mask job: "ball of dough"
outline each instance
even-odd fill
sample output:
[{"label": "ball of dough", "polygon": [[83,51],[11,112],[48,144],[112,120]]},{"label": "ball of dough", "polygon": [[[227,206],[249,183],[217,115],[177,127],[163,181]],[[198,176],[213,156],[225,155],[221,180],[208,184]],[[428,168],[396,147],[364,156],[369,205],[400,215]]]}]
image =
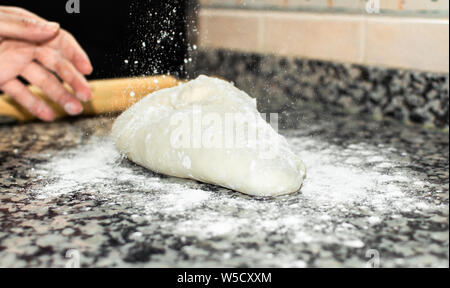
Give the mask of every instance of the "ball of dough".
[{"label": "ball of dough", "polygon": [[119,151],[127,156],[130,160],[155,172],[176,177],[191,179],[224,187],[250,195],[261,196],[274,196],[298,192],[306,175],[306,169],[301,159],[290,150],[286,140],[273,129],[259,114],[256,107],[256,101],[233,85],[225,81],[200,75],[196,80],[171,88],[158,91],[149,95],[126,111],[115,121],[112,133]]}]

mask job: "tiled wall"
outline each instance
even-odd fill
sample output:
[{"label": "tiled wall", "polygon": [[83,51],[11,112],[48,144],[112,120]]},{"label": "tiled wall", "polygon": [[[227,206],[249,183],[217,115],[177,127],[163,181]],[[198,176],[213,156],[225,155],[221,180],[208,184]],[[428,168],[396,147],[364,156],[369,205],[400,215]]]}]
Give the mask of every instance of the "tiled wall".
[{"label": "tiled wall", "polygon": [[292,10],[335,11],[340,11],[358,13],[366,13],[366,6],[369,1],[378,3],[381,13],[391,14],[414,15],[438,15],[436,16],[448,15],[449,11],[449,0],[199,0],[204,7],[225,8],[269,9]]},{"label": "tiled wall", "polygon": [[[449,124],[449,30],[448,1],[415,0],[381,0],[382,16],[365,12],[365,0],[313,0],[309,1],[281,0],[201,0],[203,5],[193,19],[197,20],[190,39],[199,48],[191,51],[192,62],[186,67],[191,78],[201,74],[215,75],[234,82],[236,86],[255,96],[262,111],[280,112],[302,106],[306,102],[339,108],[379,118],[392,118],[406,122],[447,129]],[[389,10],[393,11],[412,10],[408,17],[398,16],[396,12],[387,14],[382,11]],[[347,13],[356,11],[354,3],[361,4],[360,13]],[[319,12],[318,5],[325,7]],[[334,13],[341,10],[346,13]]]},{"label": "tiled wall", "polygon": [[236,51],[261,53],[309,59],[413,70],[445,73],[449,73],[449,23],[448,18],[433,18],[380,16],[331,13],[295,12],[274,11],[270,10],[201,8],[198,19],[199,27],[198,43],[200,47],[226,49]]}]

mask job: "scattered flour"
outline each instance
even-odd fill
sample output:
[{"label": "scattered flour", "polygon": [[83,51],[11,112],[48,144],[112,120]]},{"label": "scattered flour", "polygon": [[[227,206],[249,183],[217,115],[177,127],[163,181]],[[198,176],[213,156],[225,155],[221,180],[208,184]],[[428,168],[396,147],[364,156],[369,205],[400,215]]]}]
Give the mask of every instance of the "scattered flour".
[{"label": "scattered flour", "polygon": [[[297,194],[268,199],[254,198],[218,187],[182,179],[162,177],[133,164],[121,157],[108,138],[92,138],[89,143],[54,156],[49,162],[34,168],[36,179],[33,190],[39,198],[59,197],[66,194],[87,193],[106,201],[109,205],[121,205],[134,214],[152,219],[159,219],[162,228],[181,237],[192,236],[205,239],[213,237],[229,237],[231,242],[237,234],[246,233],[256,241],[270,237],[280,237],[291,243],[335,243],[355,248],[363,247],[364,230],[380,223],[387,217],[398,215],[402,212],[435,209],[432,205],[412,196],[412,192],[422,191],[426,184],[395,160],[387,149],[381,149],[362,143],[344,148],[332,145],[320,139],[307,137],[288,137],[288,140],[296,153],[300,155],[308,168],[308,176],[301,191]],[[287,259],[279,259],[284,264]],[[191,165],[187,159],[185,165]]]}]

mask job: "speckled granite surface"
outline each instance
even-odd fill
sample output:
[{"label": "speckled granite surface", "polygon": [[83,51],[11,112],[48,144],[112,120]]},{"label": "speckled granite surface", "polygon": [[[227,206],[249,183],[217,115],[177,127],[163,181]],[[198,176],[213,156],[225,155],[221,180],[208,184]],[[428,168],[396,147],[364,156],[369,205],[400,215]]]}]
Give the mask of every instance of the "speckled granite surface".
[{"label": "speckled granite surface", "polygon": [[378,118],[387,118],[399,120],[403,122],[448,129],[449,125],[449,75],[423,72],[402,70],[301,59],[289,58],[270,55],[252,54],[216,49],[199,49],[191,54],[193,61],[187,68],[192,78],[200,74],[216,75],[235,82],[237,86],[253,95],[258,95],[260,106],[263,110],[267,109],[271,112],[277,112],[296,108],[305,102],[315,102],[332,107],[340,107],[356,113],[371,114]]},{"label": "speckled granite surface", "polygon": [[[449,173],[449,139],[446,133],[386,121],[380,122],[311,107],[303,107],[294,114],[281,115],[282,134],[286,135],[294,150],[303,157],[309,169],[308,179],[301,191],[294,195],[271,199],[257,199],[214,186],[156,175],[116,156],[106,137],[112,122],[109,118],[83,119],[51,124],[35,124],[0,127],[0,267],[62,267],[69,261],[65,256],[68,250],[75,249],[80,252],[80,265],[86,267],[365,267],[370,259],[379,260],[381,267],[448,267],[449,255]],[[75,181],[78,176],[89,180]],[[96,161],[103,152],[106,156]]]}]

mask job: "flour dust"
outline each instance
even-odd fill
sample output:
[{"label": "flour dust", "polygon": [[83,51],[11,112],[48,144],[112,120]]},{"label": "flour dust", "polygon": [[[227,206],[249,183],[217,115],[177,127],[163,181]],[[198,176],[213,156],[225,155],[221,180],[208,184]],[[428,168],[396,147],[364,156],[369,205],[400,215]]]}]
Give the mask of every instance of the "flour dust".
[{"label": "flour dust", "polygon": [[[388,147],[376,147],[362,143],[345,147],[339,147],[317,138],[291,136],[285,132],[290,145],[304,161],[308,169],[308,176],[300,192],[296,194],[268,199],[254,198],[219,187],[188,180],[165,177],[155,174],[124,159],[119,154],[110,139],[93,137],[90,142],[77,148],[56,155],[47,163],[35,167],[34,172],[36,179],[33,191],[38,198],[47,199],[69,194],[88,193],[110,205],[127,207],[134,214],[161,222],[161,228],[181,237],[196,237],[202,239],[217,237],[229,238],[231,242],[243,233],[260,240],[275,236],[291,243],[333,243],[355,248],[363,247],[364,230],[381,223],[387,217],[398,217],[401,213],[436,209],[435,205],[414,196],[414,192],[423,190],[427,183],[419,179],[392,155]],[[280,259],[284,264],[287,259]]]}]

